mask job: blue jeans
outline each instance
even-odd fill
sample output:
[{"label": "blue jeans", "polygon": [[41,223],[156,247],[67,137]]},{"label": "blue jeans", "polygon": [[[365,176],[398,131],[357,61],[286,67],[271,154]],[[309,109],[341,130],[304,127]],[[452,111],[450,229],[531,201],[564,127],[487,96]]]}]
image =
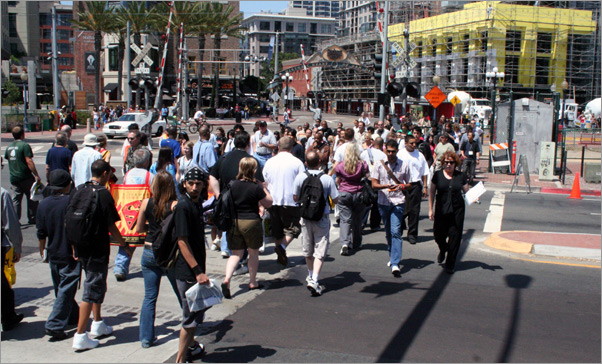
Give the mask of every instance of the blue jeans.
[{"label": "blue jeans", "polygon": [[77,322],[79,314],[79,307],[75,299],[77,288],[80,280],[81,266],[79,261],[72,261],[68,263],[49,263],[55,296],[56,298],[53,305],[52,311],[47,320],[45,326],[46,329],[56,331],[64,331],[69,323],[73,323]]},{"label": "blue jeans", "polygon": [[379,204],[379,210],[384,224],[390,259],[391,266],[395,265],[399,265],[402,255],[403,218],[405,208],[405,204],[395,205],[383,205]]},{"label": "blue jeans", "polygon": [[270,159],[272,155],[271,154],[261,155],[257,153],[254,153],[253,156],[254,157],[256,158],[262,168],[264,167],[268,159]]},{"label": "blue jeans", "polygon": [[222,252],[226,252],[230,255],[232,254],[231,250],[228,248],[227,239],[227,235],[225,231],[221,233],[222,234],[220,246],[220,251]]},{"label": "blue jeans", "polygon": [[[127,276],[129,272],[129,267],[132,259],[121,246],[119,248],[115,258],[114,270],[114,274],[123,274]],[[132,257],[135,251],[135,247],[129,247],[132,251]]]},{"label": "blue jeans", "polygon": [[158,296],[162,276],[166,273],[181,307],[181,301],[173,274],[173,270],[167,270],[161,267],[156,264],[152,249],[145,248],[142,253],[141,266],[144,282],[144,297],[141,308],[139,330],[139,338],[141,342],[151,345],[155,339],[155,329],[154,325],[156,310],[156,303]]}]

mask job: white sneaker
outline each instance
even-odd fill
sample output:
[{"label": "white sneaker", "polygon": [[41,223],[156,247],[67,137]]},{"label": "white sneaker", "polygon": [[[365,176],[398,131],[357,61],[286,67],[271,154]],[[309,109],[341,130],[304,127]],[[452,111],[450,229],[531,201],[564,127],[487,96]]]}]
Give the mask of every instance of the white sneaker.
[{"label": "white sneaker", "polygon": [[395,265],[391,267],[391,271],[393,275],[393,276],[397,277],[401,277],[401,273],[398,265]]},{"label": "white sneaker", "polygon": [[221,239],[219,238],[215,238],[217,239],[213,240],[210,250],[213,251],[219,251],[221,246]]},{"label": "white sneaker", "polygon": [[224,251],[222,251],[221,254],[222,257],[225,258],[229,258],[230,256],[230,254],[228,252]]},{"label": "white sneaker", "polygon": [[90,335],[92,337],[98,337],[102,336],[109,335],[113,332],[113,328],[112,327],[105,324],[104,321],[98,321],[100,322],[93,321],[91,326]]},{"label": "white sneaker", "polygon": [[310,291],[312,296],[321,296],[324,287],[320,285],[312,279],[311,281],[308,281],[307,286],[308,290]]},{"label": "white sneaker", "polygon": [[306,283],[308,284],[314,280],[312,278],[309,274],[306,278]]},{"label": "white sneaker", "polygon": [[266,244],[267,243],[263,242],[263,245],[258,249],[259,253],[263,253],[265,252]]},{"label": "white sneaker", "polygon": [[86,333],[80,334],[75,333],[72,348],[76,350],[84,350],[96,348],[99,345],[99,341],[91,338],[89,337],[87,332],[84,332]]}]

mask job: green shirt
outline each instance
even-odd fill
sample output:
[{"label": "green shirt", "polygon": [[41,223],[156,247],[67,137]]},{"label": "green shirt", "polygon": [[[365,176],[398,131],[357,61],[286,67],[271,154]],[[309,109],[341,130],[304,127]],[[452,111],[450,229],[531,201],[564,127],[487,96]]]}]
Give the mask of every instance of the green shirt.
[{"label": "green shirt", "polygon": [[8,146],[5,152],[5,158],[8,162],[10,174],[10,180],[11,184],[14,184],[32,177],[33,175],[26,163],[26,157],[33,158],[33,153],[30,145],[22,140],[16,140]]}]

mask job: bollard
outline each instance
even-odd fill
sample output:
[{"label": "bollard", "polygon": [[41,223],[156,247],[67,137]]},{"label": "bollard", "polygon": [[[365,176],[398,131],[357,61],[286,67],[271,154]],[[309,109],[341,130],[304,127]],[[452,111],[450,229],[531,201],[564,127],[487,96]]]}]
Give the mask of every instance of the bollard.
[{"label": "bollard", "polygon": [[584,159],[586,146],[582,146],[581,161],[580,175],[583,176],[584,168]]},{"label": "bollard", "polygon": [[89,118],[87,118],[86,123],[86,133],[91,133],[91,119]]}]

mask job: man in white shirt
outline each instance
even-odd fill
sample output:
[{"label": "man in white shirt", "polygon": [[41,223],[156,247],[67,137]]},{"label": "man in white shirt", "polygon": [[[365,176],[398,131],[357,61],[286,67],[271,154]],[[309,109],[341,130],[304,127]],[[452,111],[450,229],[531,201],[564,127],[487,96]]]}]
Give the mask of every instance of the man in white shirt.
[{"label": "man in white shirt", "polygon": [[278,263],[286,267],[288,260],[286,253],[287,246],[291,243],[294,238],[298,237],[301,231],[299,207],[293,197],[294,193],[294,181],[298,174],[304,172],[305,168],[302,162],[297,158],[291,154],[294,143],[292,138],[285,136],[278,141],[278,154],[266,162],[263,168],[263,176],[268,189],[272,195],[273,201],[273,206],[269,209],[271,220],[272,235],[275,240],[275,251],[278,256]]},{"label": "man in white shirt", "polygon": [[196,122],[200,124],[203,120],[204,116],[205,115],[203,111],[199,109],[200,110],[197,110],[193,116],[193,118]]},{"label": "man in white shirt", "polygon": [[254,152],[253,156],[257,159],[261,166],[264,167],[266,163],[272,156],[273,151],[277,148],[277,142],[275,136],[272,131],[268,130],[266,121],[262,120],[258,122],[259,130],[253,135],[252,140],[252,144],[254,147]]},{"label": "man in white shirt", "polygon": [[95,149],[99,144],[96,135],[90,133],[85,135],[83,143],[84,147],[73,155],[71,167],[71,176],[76,187],[90,180],[92,176],[91,167],[92,163],[98,159],[102,159],[102,155]]},{"label": "man in white shirt", "polygon": [[407,217],[407,228],[408,226],[407,238],[410,244],[416,244],[417,240],[418,228],[420,213],[420,208],[422,197],[427,195],[427,177],[429,173],[428,163],[422,153],[416,148],[417,140],[412,134],[405,137],[405,147],[398,152],[398,157],[403,163],[408,165],[410,172],[410,187],[406,189],[405,193],[406,199],[406,207],[404,213],[404,218]]}]

